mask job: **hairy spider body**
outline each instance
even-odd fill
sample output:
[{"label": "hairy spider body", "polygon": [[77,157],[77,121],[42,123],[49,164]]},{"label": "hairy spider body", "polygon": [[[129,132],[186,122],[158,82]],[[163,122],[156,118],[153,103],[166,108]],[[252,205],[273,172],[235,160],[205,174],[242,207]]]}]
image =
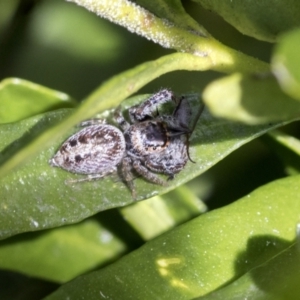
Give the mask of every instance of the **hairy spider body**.
[{"label": "hairy spider body", "polygon": [[[121,161],[125,152],[125,140],[121,131],[117,128],[111,125],[105,124],[93,125],[89,122],[85,122],[81,124],[87,126],[66,140],[55,155],[49,162],[51,166],[60,167],[70,172],[74,173],[92,175],[91,178],[99,178],[116,171],[116,167]],[[93,121],[94,123],[99,121]]]},{"label": "hairy spider body", "polygon": [[[123,131],[126,143],[126,157],[122,169],[125,178],[134,194],[134,187],[132,181],[133,177],[131,173],[131,168],[148,180],[154,183],[166,186],[166,182],[152,172],[168,175],[168,179],[173,179],[175,174],[181,171],[188,161],[188,137],[191,132],[188,126],[191,115],[191,110],[187,99],[183,97],[178,100],[174,96],[172,92],[168,90],[164,90],[159,93],[154,95],[141,104],[130,108],[129,114],[132,124],[128,123],[118,109],[115,112],[115,119]],[[174,101],[176,106],[174,112],[170,115],[154,116],[154,112],[156,112],[159,104]],[[156,101],[158,97],[161,101]]]},{"label": "hairy spider body", "polygon": [[[88,178],[80,179],[72,182],[88,180],[105,176],[119,169],[123,179],[128,185],[132,192],[133,197],[136,198],[133,170],[149,181],[161,185],[166,185],[166,181],[160,178],[156,173],[166,174],[170,180],[184,168],[189,158],[188,148],[189,138],[192,131],[188,126],[192,115],[188,99],[184,97],[176,98],[170,90],[164,89],[150,97],[140,104],[129,108],[130,123],[126,120],[119,109],[115,109],[114,119],[122,131],[114,126],[102,123],[94,126],[94,120],[83,123],[86,127],[66,140],[50,162],[52,166],[60,167],[73,173],[88,174]],[[171,114],[158,115],[159,106],[168,102],[173,102],[175,109]]]},{"label": "hairy spider body", "polygon": [[170,141],[170,137],[168,135],[168,130],[163,122],[155,121],[143,121],[145,122],[137,123],[129,127],[124,133],[125,138],[127,147],[127,153],[134,157],[139,157],[146,156],[150,155],[154,153],[159,153],[168,147]]}]

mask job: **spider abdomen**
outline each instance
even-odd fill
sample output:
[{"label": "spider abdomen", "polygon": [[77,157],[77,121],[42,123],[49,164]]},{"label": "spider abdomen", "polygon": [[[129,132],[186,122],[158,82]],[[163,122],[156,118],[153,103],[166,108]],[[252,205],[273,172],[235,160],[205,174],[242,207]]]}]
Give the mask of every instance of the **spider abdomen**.
[{"label": "spider abdomen", "polygon": [[117,128],[113,126],[105,124],[94,125],[84,128],[65,141],[50,162],[52,166],[60,167],[70,172],[82,174],[97,174],[106,173],[114,170],[123,158],[125,151],[125,140],[121,131]]}]

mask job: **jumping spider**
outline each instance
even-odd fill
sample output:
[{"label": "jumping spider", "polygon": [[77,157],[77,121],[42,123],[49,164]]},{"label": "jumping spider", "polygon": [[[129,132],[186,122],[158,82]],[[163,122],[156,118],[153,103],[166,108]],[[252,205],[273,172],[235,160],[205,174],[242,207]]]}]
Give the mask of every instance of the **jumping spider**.
[{"label": "jumping spider", "polygon": [[[192,113],[187,97],[176,98],[171,90],[164,89],[153,95],[140,104],[129,108],[130,123],[126,121],[119,108],[115,109],[114,120],[123,131],[100,120],[89,120],[81,124],[84,128],[66,140],[55,155],[49,162],[51,166],[60,167],[70,172],[89,175],[88,177],[72,181],[74,182],[90,180],[103,177],[119,169],[124,180],[128,185],[132,193],[133,198],[137,198],[133,181],[132,169],[149,181],[161,185],[166,185],[166,182],[154,173],[161,173],[168,176],[168,180],[173,179],[175,174],[180,172],[186,164],[189,158],[189,137],[195,126],[190,130],[189,125]],[[168,102],[175,102],[175,108],[172,114],[158,114],[158,106]],[[197,115],[195,125],[203,110],[203,106]]]}]

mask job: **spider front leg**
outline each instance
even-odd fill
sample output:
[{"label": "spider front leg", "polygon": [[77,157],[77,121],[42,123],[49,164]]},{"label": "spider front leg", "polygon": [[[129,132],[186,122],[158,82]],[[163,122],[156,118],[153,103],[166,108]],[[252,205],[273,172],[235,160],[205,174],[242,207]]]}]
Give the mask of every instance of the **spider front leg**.
[{"label": "spider front leg", "polygon": [[149,98],[140,104],[132,107],[129,110],[129,116],[132,123],[136,122],[140,122],[145,120],[150,117],[151,118],[152,118],[154,113],[156,112],[159,105],[172,101],[176,102],[176,99],[173,92],[172,91],[167,89],[163,89],[149,97]]},{"label": "spider front leg", "polygon": [[112,168],[112,169],[104,173],[98,174],[91,174],[86,176],[86,177],[75,179],[69,179],[65,180],[65,183],[68,184],[72,184],[82,182],[91,181],[95,180],[100,179],[113,173],[116,172],[116,168]]},{"label": "spider front leg", "polygon": [[80,124],[79,122],[79,127],[85,127],[89,126],[96,125],[106,124],[106,120],[98,118],[92,118],[94,119],[89,119],[81,122]]},{"label": "spider front leg", "polygon": [[113,118],[115,122],[119,125],[124,132],[128,130],[130,126],[130,125],[126,120],[122,114],[121,109],[120,107],[119,107],[115,109]]},{"label": "spider front leg", "polygon": [[160,185],[165,186],[168,184],[163,180],[161,179],[156,175],[151,172],[144,166],[143,166],[139,160],[135,160],[134,162],[133,160],[133,167],[137,172],[139,174],[143,177],[147,179],[147,180],[151,182]]}]

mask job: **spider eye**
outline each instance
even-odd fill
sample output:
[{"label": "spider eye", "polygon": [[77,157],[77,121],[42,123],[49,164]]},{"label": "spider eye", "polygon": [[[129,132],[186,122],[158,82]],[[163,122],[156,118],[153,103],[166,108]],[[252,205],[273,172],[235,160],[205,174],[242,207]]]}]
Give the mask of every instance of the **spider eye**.
[{"label": "spider eye", "polygon": [[145,141],[147,145],[152,146],[156,146],[154,147],[160,146],[164,146],[166,143],[168,139],[165,128],[164,128],[162,124],[158,123],[150,123],[147,127],[145,133],[145,137],[146,137]]}]

